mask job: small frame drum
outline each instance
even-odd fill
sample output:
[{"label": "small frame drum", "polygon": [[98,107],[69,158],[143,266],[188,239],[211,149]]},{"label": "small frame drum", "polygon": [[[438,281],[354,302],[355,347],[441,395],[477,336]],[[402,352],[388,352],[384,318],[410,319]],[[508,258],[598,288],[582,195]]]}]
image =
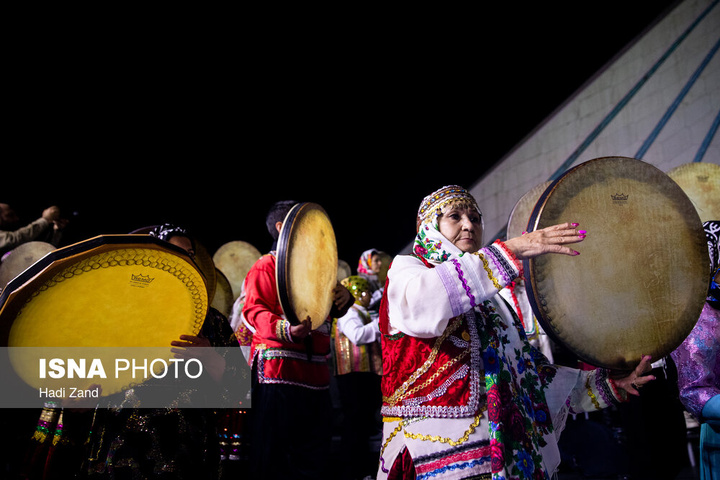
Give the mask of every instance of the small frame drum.
[{"label": "small frame drum", "polygon": [[260,251],[250,243],[238,240],[234,240],[223,244],[214,254],[212,258],[217,269],[224,274],[231,287],[233,301],[241,296],[244,279],[251,268],[262,256]]},{"label": "small frame drum", "polygon": [[720,220],[720,165],[708,163],[694,162],[688,164],[684,164],[667,171],[668,175],[679,185],[688,196],[697,210],[702,222]]},{"label": "small frame drum", "polygon": [[0,266],[0,292],[14,278],[37,261],[47,254],[53,251],[56,247],[49,243],[40,241],[31,241],[18,246],[6,254]]},{"label": "small frame drum", "polygon": [[287,215],[283,222],[278,241],[276,267],[276,282],[281,305],[288,320],[295,325],[310,316],[313,330],[319,328],[326,320],[330,312],[333,300],[332,291],[338,281],[338,259],[336,237],[328,215],[322,207],[314,203],[301,203],[294,206]]}]

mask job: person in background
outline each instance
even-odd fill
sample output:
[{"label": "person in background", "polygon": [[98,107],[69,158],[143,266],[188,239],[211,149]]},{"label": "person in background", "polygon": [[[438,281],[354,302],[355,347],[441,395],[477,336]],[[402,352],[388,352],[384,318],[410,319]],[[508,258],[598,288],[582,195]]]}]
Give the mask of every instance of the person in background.
[{"label": "person in background", "polygon": [[700,480],[708,480],[720,478],[720,285],[720,221],[708,221],[703,224],[707,240],[710,258],[711,278],[705,303],[699,319],[690,334],[676,350],[672,352],[671,356],[677,367],[678,383],[681,401],[689,413],[693,415],[701,424],[700,437]]},{"label": "person in background", "polygon": [[392,258],[387,253],[374,249],[370,249],[363,252],[358,262],[357,271],[357,275],[367,280],[371,293],[371,298],[368,307],[373,317],[377,317],[380,303],[385,284],[388,269]]},{"label": "person in background", "polygon": [[[203,364],[202,389],[194,383],[178,386],[175,398],[168,402],[167,408],[143,408],[143,400],[147,394],[163,388],[164,379],[152,379],[129,390],[107,397],[101,401],[94,413],[87,445],[88,450],[83,468],[86,478],[96,480],[124,478],[159,478],[171,480],[217,480],[220,476],[220,445],[218,413],[224,410],[217,405],[226,405],[230,408],[247,395],[249,370],[243,360],[238,342],[226,317],[213,307],[209,307],[206,317],[197,335],[182,335],[171,343],[177,356],[199,358]],[[195,255],[194,239],[185,228],[172,224],[163,224],[154,228],[149,234],[186,251],[192,259]]]},{"label": "person in background", "polygon": [[56,206],[52,206],[45,209],[42,213],[41,217],[22,227],[19,217],[13,208],[9,205],[4,203],[0,203],[0,257],[20,245],[28,242],[47,238],[47,242],[58,247],[63,229],[67,226],[68,220],[61,218],[60,209]]},{"label": "person in background", "polygon": [[359,259],[357,269],[357,275],[366,279],[369,283],[370,287],[373,291],[379,288],[378,278],[379,266],[378,259],[379,251],[375,249],[369,249],[362,253]]},{"label": "person in background", "polygon": [[308,479],[319,480],[332,478],[329,467],[332,430],[332,416],[328,359],[330,351],[331,318],[342,317],[352,305],[354,300],[350,292],[338,282],[333,290],[334,302],[329,316],[321,326],[312,331],[312,319],[307,318],[295,325],[286,319],[278,295],[275,270],[278,238],[284,219],[297,202],[281,201],[273,205],[266,216],[266,225],[274,242],[270,252],[262,256],[250,269],[245,280],[245,301],[241,313],[253,330],[249,364],[252,369],[252,416],[251,441],[252,478],[279,479]]},{"label": "person in background", "polygon": [[370,455],[370,439],[380,431],[377,420],[381,403],[380,381],[382,373],[382,358],[378,320],[371,318],[368,308],[371,298],[371,290],[367,280],[359,276],[350,276],[340,282],[354,295],[355,302],[345,315],[337,319],[334,335],[335,369],[335,378],[337,382],[342,412],[341,445],[341,464],[345,470],[340,478],[349,480],[362,479],[373,474],[377,464],[377,451]]},{"label": "person in background", "polygon": [[[60,245],[63,230],[69,221],[61,218],[59,206],[47,207],[39,218],[23,226],[17,213],[8,203],[0,203],[0,261],[4,261],[14,249],[26,243],[34,241],[45,241],[56,247]],[[3,431],[8,432],[0,443],[0,468],[11,469],[10,465],[15,463],[18,456],[23,455],[18,450],[25,440],[23,426],[30,423],[36,419],[35,412],[29,409],[20,409],[10,414],[5,414],[0,422],[0,427]],[[50,416],[58,420],[54,414],[55,410],[50,409]],[[3,283],[0,287],[0,291],[6,287]]]}]

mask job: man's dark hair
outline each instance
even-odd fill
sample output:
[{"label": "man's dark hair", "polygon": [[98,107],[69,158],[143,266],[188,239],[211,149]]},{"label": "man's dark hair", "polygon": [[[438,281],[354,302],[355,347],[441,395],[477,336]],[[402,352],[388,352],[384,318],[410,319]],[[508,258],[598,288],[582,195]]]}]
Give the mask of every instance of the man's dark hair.
[{"label": "man's dark hair", "polygon": [[283,222],[288,213],[298,202],[291,200],[283,200],[275,203],[270,209],[266,217],[266,226],[273,240],[278,240],[279,234],[275,226],[277,222]]}]

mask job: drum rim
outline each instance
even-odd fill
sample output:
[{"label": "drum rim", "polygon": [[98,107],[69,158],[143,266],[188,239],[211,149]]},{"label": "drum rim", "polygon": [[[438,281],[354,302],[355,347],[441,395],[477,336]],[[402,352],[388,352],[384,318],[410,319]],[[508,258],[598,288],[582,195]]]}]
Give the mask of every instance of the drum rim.
[{"label": "drum rim", "polygon": [[[198,271],[198,276],[203,282],[207,289],[207,281],[203,273],[184,249],[148,235],[136,234],[109,234],[94,237],[51,251],[9,282],[0,294],[0,345],[7,345],[10,330],[14,321],[14,317],[5,325],[5,315],[16,315],[18,310],[23,302],[22,299],[28,295],[23,287],[56,261],[77,257],[78,260],[107,251],[125,248],[149,248],[161,251],[169,251],[179,257]],[[209,309],[210,300],[208,295],[207,305]],[[21,299],[15,299],[18,295]]]},{"label": "drum rim", "polygon": [[301,323],[293,307],[291,298],[292,294],[292,289],[287,277],[288,273],[288,264],[287,247],[295,224],[301,213],[313,210],[318,210],[329,219],[328,215],[324,208],[318,204],[313,202],[300,202],[293,206],[286,216],[283,222],[278,240],[276,264],[276,286],[281,306],[286,318],[293,326]]},{"label": "drum rim", "polygon": [[[41,257],[37,259],[34,263],[40,260],[53,251],[57,249],[55,246],[48,242],[34,240],[36,241],[32,241],[26,242],[16,247],[8,252],[11,254],[15,251],[23,250],[27,247],[33,245],[40,245],[47,248],[47,250]],[[12,278],[4,286],[0,281],[0,291],[4,290],[6,286],[9,286],[11,280],[20,275],[19,273]],[[23,271],[30,267],[32,264],[30,266],[26,267]]]},{"label": "drum rim", "polygon": [[[530,211],[531,215],[535,205],[539,202],[542,197],[542,194],[551,186],[553,182],[547,181],[538,184],[534,187],[523,194],[516,202],[508,216],[507,227],[507,238],[511,238],[509,234],[510,234],[510,228],[514,218],[519,208],[522,201],[527,199],[529,194],[537,190],[544,186],[543,190]],[[529,218],[527,222],[524,226],[524,230],[527,231],[527,226],[529,223]]]}]

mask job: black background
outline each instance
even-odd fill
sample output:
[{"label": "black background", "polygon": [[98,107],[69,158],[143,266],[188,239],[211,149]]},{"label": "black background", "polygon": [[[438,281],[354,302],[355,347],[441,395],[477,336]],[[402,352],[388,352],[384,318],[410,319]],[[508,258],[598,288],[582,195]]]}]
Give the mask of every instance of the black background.
[{"label": "black background", "polygon": [[95,13],[91,20],[53,21],[52,16],[23,18],[6,50],[5,139],[0,200],[13,206],[28,223],[47,206],[57,203],[72,220],[64,238],[66,243],[105,233],[127,233],[139,227],[170,221],[187,226],[211,253],[227,241],[245,240],[265,253],[272,243],[263,223],[269,205],[283,199],[319,202],[328,212],[337,234],[339,256],[354,268],[362,251],[373,247],[395,254],[413,239],[416,210],[424,195],[451,182],[470,187],[540,123],[674,4],[668,1],[549,2],[477,8],[422,6],[267,7],[264,11],[201,11]]}]

